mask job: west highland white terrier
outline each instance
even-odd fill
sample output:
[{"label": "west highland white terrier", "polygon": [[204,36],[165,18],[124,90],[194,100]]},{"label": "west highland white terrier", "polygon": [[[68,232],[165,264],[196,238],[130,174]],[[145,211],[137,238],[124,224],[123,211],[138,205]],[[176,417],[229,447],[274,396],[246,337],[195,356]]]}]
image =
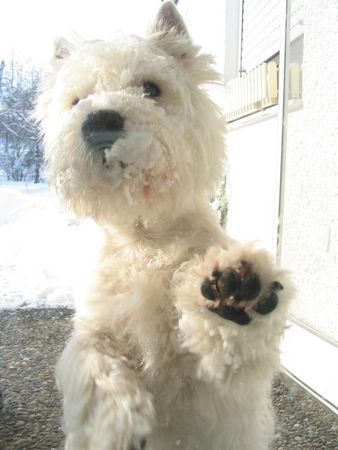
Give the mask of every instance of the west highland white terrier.
[{"label": "west highland white terrier", "polygon": [[74,46],[60,39],[56,46],[53,70],[46,78],[38,105],[38,114],[43,126],[50,180],[65,203],[80,216],[93,218],[104,230],[105,239],[91,284],[74,319],[74,331],[57,365],[57,381],[63,395],[66,448],[70,450],[260,450],[267,449],[273,436],[273,413],[270,397],[272,378],[279,365],[279,343],[285,327],[288,300],[292,290],[284,272],[277,268],[268,253],[249,244],[241,245],[230,239],[220,225],[210,203],[223,176],[225,122],[220,110],[207,95],[206,87],[219,79],[211,58],[193,44],[182,19],[171,1],[162,4],[155,21],[145,39],[129,36],[110,41],[89,41]]}]

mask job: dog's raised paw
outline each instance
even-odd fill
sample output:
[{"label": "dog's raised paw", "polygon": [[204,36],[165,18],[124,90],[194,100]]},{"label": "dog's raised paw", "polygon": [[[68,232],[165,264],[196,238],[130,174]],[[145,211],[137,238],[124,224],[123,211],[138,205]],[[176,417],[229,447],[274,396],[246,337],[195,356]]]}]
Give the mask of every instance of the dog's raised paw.
[{"label": "dog's raised paw", "polygon": [[246,325],[250,323],[251,319],[248,313],[251,309],[262,315],[268,314],[274,310],[278,303],[278,299],[277,292],[284,287],[276,280],[267,287],[269,288],[264,289],[259,275],[254,271],[251,264],[246,261],[240,261],[239,263],[223,270],[221,270],[217,267],[212,271],[211,275],[204,280],[201,286],[201,293],[205,298],[214,302],[213,304],[208,306],[208,309],[225,319],[230,320],[240,325]]}]

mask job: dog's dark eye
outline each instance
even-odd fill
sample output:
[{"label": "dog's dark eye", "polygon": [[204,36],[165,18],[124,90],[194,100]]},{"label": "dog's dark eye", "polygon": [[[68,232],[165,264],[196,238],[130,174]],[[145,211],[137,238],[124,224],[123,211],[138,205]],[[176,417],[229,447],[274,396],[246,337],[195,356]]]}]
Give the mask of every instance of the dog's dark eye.
[{"label": "dog's dark eye", "polygon": [[146,97],[153,98],[159,97],[161,92],[158,86],[155,84],[151,82],[144,82],[143,85],[143,92]]},{"label": "dog's dark eye", "polygon": [[75,97],[72,102],[72,106],[74,106],[79,103],[80,99],[79,97]]}]

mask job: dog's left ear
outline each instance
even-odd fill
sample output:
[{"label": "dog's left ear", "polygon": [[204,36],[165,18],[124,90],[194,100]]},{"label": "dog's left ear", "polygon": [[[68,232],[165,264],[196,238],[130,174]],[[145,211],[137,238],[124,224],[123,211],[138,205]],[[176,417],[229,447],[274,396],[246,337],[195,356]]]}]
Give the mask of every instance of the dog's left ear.
[{"label": "dog's left ear", "polygon": [[149,34],[158,33],[165,33],[179,34],[189,36],[186,26],[173,1],[169,0],[163,2],[157,14],[156,18],[154,22],[148,30]]},{"label": "dog's left ear", "polygon": [[214,58],[208,54],[200,53],[200,47],[194,45],[188,31],[186,26],[173,1],[167,0],[162,3],[155,20],[153,24],[149,27],[147,39],[159,48],[180,61],[189,72],[197,84],[218,83],[221,77],[214,68]]},{"label": "dog's left ear", "polygon": [[167,53],[177,58],[186,57],[188,49],[191,48],[192,44],[187,28],[173,1],[169,0],[163,2],[152,25],[148,29],[148,39]]}]

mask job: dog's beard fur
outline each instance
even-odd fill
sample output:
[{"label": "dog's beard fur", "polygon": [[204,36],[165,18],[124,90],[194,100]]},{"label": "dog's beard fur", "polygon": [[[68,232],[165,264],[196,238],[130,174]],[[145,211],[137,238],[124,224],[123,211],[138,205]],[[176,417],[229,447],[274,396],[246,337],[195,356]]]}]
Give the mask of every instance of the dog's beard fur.
[{"label": "dog's beard fur", "polygon": [[[207,84],[215,82],[219,77],[212,67],[211,57],[199,53],[199,49],[193,46],[187,35],[157,33],[142,39],[130,36],[110,42],[95,41],[82,43],[65,57],[54,64],[54,69],[45,82],[45,88],[39,102],[38,115],[43,124],[46,146],[46,157],[50,180],[66,203],[80,215],[90,216],[99,222],[127,221],[142,220],[154,223],[167,212],[175,217],[204,198],[212,199],[223,172],[224,139],[224,121],[219,109],[209,98],[204,89]],[[81,126],[89,113],[103,109],[117,111],[125,120],[123,136],[111,146],[98,152],[89,151],[81,135]],[[143,92],[142,84],[149,81],[157,84],[161,90],[158,98],[147,98]]]}]

